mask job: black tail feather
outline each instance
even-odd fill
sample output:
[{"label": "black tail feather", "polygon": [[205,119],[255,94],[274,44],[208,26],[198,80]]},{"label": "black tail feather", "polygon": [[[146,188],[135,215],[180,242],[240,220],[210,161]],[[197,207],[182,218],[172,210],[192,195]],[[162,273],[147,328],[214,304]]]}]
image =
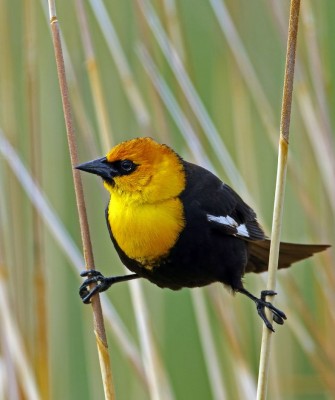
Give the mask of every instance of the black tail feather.
[{"label": "black tail feather", "polygon": [[[301,244],[285,243],[281,242],[280,247],[278,269],[289,267],[292,263],[311,257],[314,254],[325,250],[331,245],[317,245]],[[271,241],[266,239],[261,241],[249,242],[249,257],[245,272],[251,272],[260,273],[268,270],[268,265],[270,246]]]}]

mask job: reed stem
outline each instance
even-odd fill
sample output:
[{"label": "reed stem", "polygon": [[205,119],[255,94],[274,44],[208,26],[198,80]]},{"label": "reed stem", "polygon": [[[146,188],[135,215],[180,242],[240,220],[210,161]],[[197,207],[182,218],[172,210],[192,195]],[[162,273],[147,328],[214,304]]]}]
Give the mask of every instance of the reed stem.
[{"label": "reed stem", "polygon": [[[276,284],[276,274],[278,265],[280,238],[285,190],[289,137],[289,133],[291,110],[293,87],[295,60],[300,6],[300,0],[291,0],[289,26],[284,83],[281,115],[280,132],[278,162],[276,184],[274,207],[272,226],[271,242],[271,246],[270,250],[267,288],[274,291]],[[259,369],[259,373],[257,393],[257,399],[262,400],[266,399],[267,387],[269,371],[271,343],[272,332],[264,326],[263,330]]]},{"label": "reed stem", "polygon": [[[78,164],[77,148],[71,110],[62,49],[59,27],[54,0],[49,0],[49,12],[51,29],[54,47],[59,83],[60,87],[69,149],[72,167]],[[105,329],[99,296],[93,296],[92,302],[94,325],[94,329],[96,336],[100,366],[105,396],[106,399],[115,399],[112,381],[112,376]],[[94,261],[85,204],[82,183],[79,171],[72,168],[73,179],[79,218],[84,257],[87,269],[94,269]]]}]

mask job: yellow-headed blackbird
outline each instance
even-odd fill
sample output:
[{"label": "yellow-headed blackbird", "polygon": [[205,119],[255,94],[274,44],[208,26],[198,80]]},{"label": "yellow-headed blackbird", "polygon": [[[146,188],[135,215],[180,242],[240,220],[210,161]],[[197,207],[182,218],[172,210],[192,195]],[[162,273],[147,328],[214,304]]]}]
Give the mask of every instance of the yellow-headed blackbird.
[{"label": "yellow-headed blackbird", "polygon": [[[98,175],[103,179],[104,186],[110,194],[110,200],[106,210],[106,219],[111,239],[121,260],[134,274],[114,277],[105,277],[98,271],[86,271],[81,274],[87,278],[79,290],[84,303],[89,303],[92,296],[107,289],[114,283],[143,277],[161,287],[176,290],[186,287],[199,287],[215,282],[220,282],[229,287],[235,292],[243,293],[255,302],[259,314],[268,328],[273,330],[272,325],[265,315],[264,308],[270,308],[275,322],[282,324],[286,318],[284,313],[265,300],[265,295],[274,295],[274,291],[263,291],[259,299],[243,288],[242,277],[247,272],[259,273],[267,270],[270,244],[257,220],[255,212],[226,184],[209,171],[197,165],[185,161],[168,146],[160,144],[150,138],[145,137],[122,142],[116,146],[104,157],[78,165],[78,169]],[[327,245],[307,245],[280,243],[279,269],[289,267],[292,263],[309,257],[327,248]],[[94,282],[96,286],[89,291],[88,286]]]}]

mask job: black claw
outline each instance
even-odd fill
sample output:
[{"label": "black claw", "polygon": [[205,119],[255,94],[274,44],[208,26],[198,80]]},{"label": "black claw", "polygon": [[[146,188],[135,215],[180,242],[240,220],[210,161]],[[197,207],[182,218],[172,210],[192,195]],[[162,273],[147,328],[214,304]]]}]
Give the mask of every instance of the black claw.
[{"label": "black claw", "polygon": [[97,285],[90,291],[87,290],[83,292],[80,295],[84,304],[89,304],[91,301],[91,299],[95,294],[100,292],[100,288],[99,285]]},{"label": "black claw", "polygon": [[284,319],[276,314],[274,312],[273,314],[273,319],[277,324],[282,325],[284,324]]},{"label": "black claw", "polygon": [[260,299],[260,300],[257,304],[256,302],[257,307],[257,311],[259,315],[267,327],[269,329],[273,332],[275,332],[275,331],[272,325],[268,319],[265,313],[266,302],[262,302],[264,301]]},{"label": "black claw", "polygon": [[102,276],[102,275],[99,271],[91,269],[92,270],[85,270],[80,273],[81,278],[82,277],[91,276]]},{"label": "black claw", "polygon": [[[98,293],[105,291],[112,285],[118,282],[123,282],[139,278],[140,276],[136,274],[132,274],[121,276],[104,277],[99,271],[95,270],[86,270],[82,272],[81,271],[80,275],[87,278],[80,287],[79,292],[80,297],[85,304],[89,304],[92,296]],[[92,284],[96,285],[91,289],[88,287]]]},{"label": "black claw", "polygon": [[272,290],[264,290],[262,291],[261,292],[261,300],[265,301],[266,300],[266,296],[274,296],[278,294]]},{"label": "black claw", "polygon": [[[111,283],[109,278],[105,278],[99,271],[93,270],[85,270],[79,274],[83,277],[88,277],[79,288],[79,294],[84,304],[88,304],[91,302],[91,298],[97,293],[104,291],[108,289]],[[97,284],[91,289],[89,289],[89,286],[93,283]]]},{"label": "black claw", "polygon": [[265,307],[269,309],[272,313],[274,322],[275,322],[280,325],[283,325],[285,320],[287,319],[285,313],[273,306],[271,302],[267,302],[266,300],[266,296],[273,296],[277,294],[277,293],[271,290],[265,290],[261,292],[261,298],[256,301],[258,314],[259,314],[267,327],[269,329],[274,332],[274,328],[270,322],[267,318],[265,312]]},{"label": "black claw", "polygon": [[272,312],[273,316],[273,321],[280,325],[284,324],[284,322],[287,318],[285,313],[273,306],[271,302],[266,301],[266,296],[275,296],[277,293],[272,290],[262,290],[260,298],[255,297],[255,296],[242,287],[238,289],[239,292],[245,295],[251,299],[256,303],[257,311],[259,315],[265,324],[268,329],[274,332],[274,329],[271,323],[268,319],[265,313],[265,308],[268,308]]}]

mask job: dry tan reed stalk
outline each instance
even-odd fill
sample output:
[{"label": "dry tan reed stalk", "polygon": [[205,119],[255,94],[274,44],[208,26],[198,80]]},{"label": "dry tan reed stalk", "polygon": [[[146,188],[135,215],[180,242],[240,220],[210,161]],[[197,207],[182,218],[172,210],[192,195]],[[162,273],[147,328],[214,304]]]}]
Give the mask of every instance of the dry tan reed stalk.
[{"label": "dry tan reed stalk", "polygon": [[[63,106],[67,135],[69,149],[72,167],[78,163],[77,149],[71,111],[71,106],[69,100],[69,95],[66,78],[64,62],[58,21],[56,13],[55,3],[53,0],[49,0],[49,12],[51,29],[54,47],[56,63]],[[105,396],[106,399],[115,399],[113,383],[105,329],[99,295],[93,297],[92,303],[94,322],[94,328],[96,336],[101,372]],[[90,239],[88,222],[84,200],[83,188],[79,171],[72,169],[74,185],[82,239],[84,256],[87,269],[94,269],[94,261],[92,247]]]},{"label": "dry tan reed stalk", "polygon": [[[50,381],[48,335],[46,285],[45,255],[43,245],[43,229],[42,220],[37,210],[31,205],[34,248],[33,252],[34,278],[35,308],[34,316],[36,317],[34,341],[35,339],[35,365],[37,380],[41,397],[44,398],[50,398]],[[39,107],[40,100],[38,93],[38,85],[37,53],[35,52],[37,39],[36,24],[36,6],[32,0],[25,0],[24,5],[25,48],[26,74],[27,78],[26,91],[28,111],[28,128],[32,174],[35,180],[40,183],[42,179],[41,138]]]},{"label": "dry tan reed stalk", "polygon": [[[2,343],[6,343],[6,350],[10,356],[11,361],[16,371],[18,377],[17,381],[22,391],[21,395],[28,400],[40,400],[41,398],[34,374],[33,368],[25,349],[24,341],[16,320],[12,312],[10,297],[8,291],[8,284],[5,272],[7,268],[3,262],[1,255],[0,256],[0,311]],[[14,383],[7,377],[9,385]],[[9,393],[13,393],[9,387]]]},{"label": "dry tan reed stalk", "polygon": [[113,23],[108,16],[108,12],[102,0],[89,0],[88,2],[90,5],[104,36],[110,52],[114,60],[116,68],[123,86],[130,105],[139,124],[144,130],[148,129],[150,122],[150,116],[139,88],[136,82],[131,68],[126,57]]},{"label": "dry tan reed stalk", "polygon": [[[278,162],[274,207],[272,226],[271,243],[269,262],[269,270],[267,286],[268,290],[274,290],[276,285],[276,274],[278,263],[280,239],[286,178],[287,165],[288,145],[292,98],[297,38],[300,6],[300,0],[291,0],[290,10],[289,29],[287,47],[285,73],[281,117]],[[257,394],[257,399],[262,400],[266,399],[270,359],[271,340],[272,332],[264,326],[263,331],[259,370]]]},{"label": "dry tan reed stalk", "polygon": [[84,5],[82,0],[76,0],[75,3],[80,29],[81,38],[86,59],[86,65],[93,99],[93,103],[95,108],[101,141],[101,147],[105,149],[110,149],[112,145],[111,137],[113,137],[113,133],[109,118],[107,106],[103,92],[103,85],[100,72],[97,65],[95,53],[91,37]]}]

